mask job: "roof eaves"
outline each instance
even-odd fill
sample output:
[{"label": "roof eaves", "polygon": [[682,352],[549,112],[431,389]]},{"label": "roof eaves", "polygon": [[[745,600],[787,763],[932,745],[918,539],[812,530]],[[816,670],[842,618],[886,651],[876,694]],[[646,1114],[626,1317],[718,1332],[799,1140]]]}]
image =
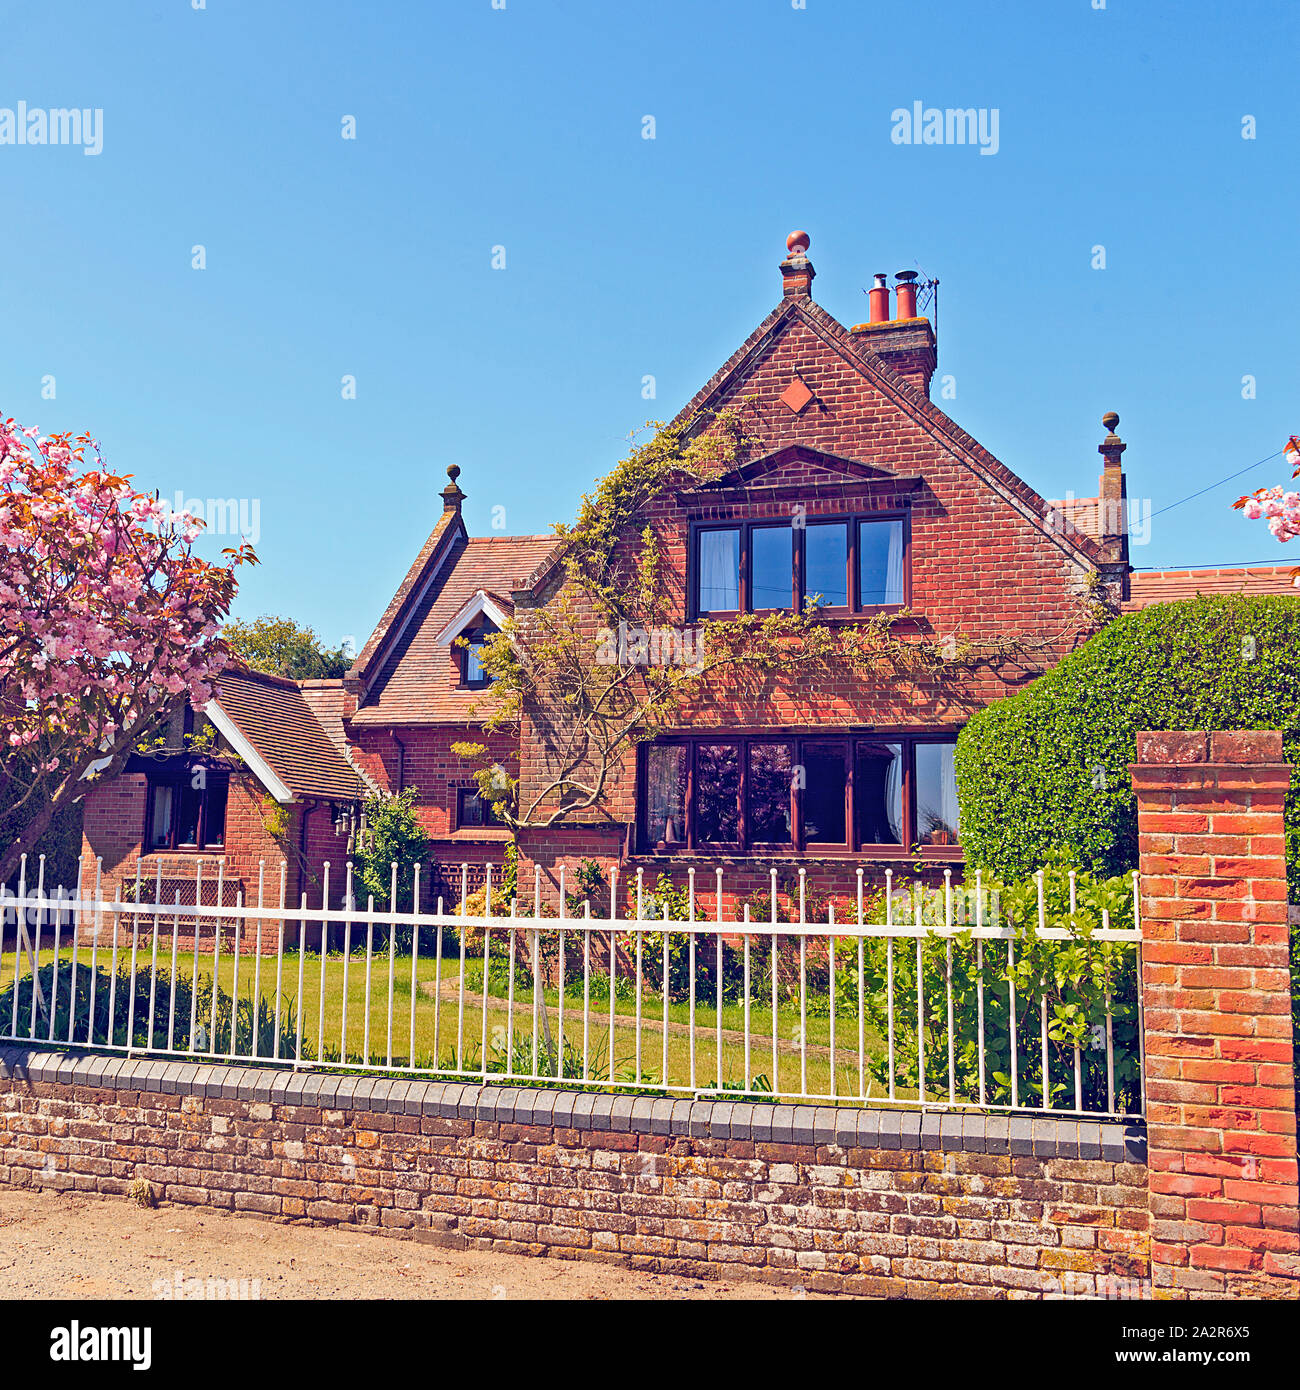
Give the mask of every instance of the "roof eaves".
[{"label": "roof eaves", "polygon": [[220,734],[228,741],[235,752],[279,804],[292,804],[295,800],[295,794],[281,779],[215,697],[208,702],[203,711]]},{"label": "roof eaves", "polygon": [[477,617],[485,615],[499,628],[509,621],[509,616],[487,591],[480,589],[470,596],[457,613],[441,630],[434,639],[436,646],[448,646]]}]

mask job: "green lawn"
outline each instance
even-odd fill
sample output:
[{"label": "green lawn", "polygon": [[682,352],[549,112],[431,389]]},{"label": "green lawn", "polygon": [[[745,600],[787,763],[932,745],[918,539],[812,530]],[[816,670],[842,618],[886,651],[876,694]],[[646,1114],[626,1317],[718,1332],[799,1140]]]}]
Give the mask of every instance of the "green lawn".
[{"label": "green lawn", "polygon": [[[302,1059],[446,1071],[482,1075],[485,1050],[489,1075],[519,1075],[533,1071],[533,990],[517,980],[512,1015],[503,996],[482,994],[482,960],[468,957],[464,998],[459,993],[459,949],[436,966],[433,956],[419,955],[413,978],[411,955],[394,955],[390,980],[388,951],[376,950],[370,962],[369,1008],[365,954],[327,954],[323,968],[318,954],[285,953],[278,992],[275,957],[221,952],[217,973],[221,989],[250,1002],[256,991],[271,1016],[279,994],[284,1055],[294,1055],[300,1025]],[[774,1076],[772,1001],[751,998],[748,1073],[743,1040],[744,1002],[724,1002],[720,1021],[713,996],[700,987],[691,1031],[691,1007],[687,1001],[669,1003],[666,1014],[659,993],[642,995],[639,1060],[636,998],[615,997],[611,1078],[609,999],[592,999],[585,1016],[582,995],[545,988],[536,1014],[537,1055],[542,1073],[547,1075],[546,1019],[557,1054],[562,1037],[565,1080],[709,1090],[720,1080],[730,1090],[749,1086],[756,1092],[831,1095],[830,1018],[810,1011],[802,1037],[798,1004],[779,1003],[774,1024],[778,1046]],[[834,1094],[848,1099],[860,1095],[857,1015],[837,1017]],[[154,1050],[167,1046],[168,996],[164,988],[155,1005]],[[13,949],[0,961],[0,995],[14,983]],[[188,983],[194,968],[193,953],[181,949],[177,959],[177,978]],[[140,975],[149,971],[152,939],[142,937],[136,963]],[[884,1046],[868,1024],[863,1033],[867,1060]],[[159,938],[159,971],[171,970],[170,940]],[[864,1063],[863,1084],[868,1097],[883,1094]],[[211,947],[199,956],[199,977],[213,974]],[[113,953],[101,945],[96,962],[102,971],[109,967]],[[59,974],[71,970],[71,951],[59,951]],[[77,956],[83,977],[92,955],[84,945]],[[658,983],[650,953],[646,954],[646,983]],[[130,965],[130,943],[119,946],[119,965]],[[229,1049],[229,1029],[216,1040],[218,1052]],[[54,951],[41,951],[41,967],[52,965]],[[19,1018],[18,1033],[27,1033],[27,1018]],[[720,1068],[717,1026],[723,1027]],[[10,1019],[0,1017],[0,1030],[9,1031]]]}]

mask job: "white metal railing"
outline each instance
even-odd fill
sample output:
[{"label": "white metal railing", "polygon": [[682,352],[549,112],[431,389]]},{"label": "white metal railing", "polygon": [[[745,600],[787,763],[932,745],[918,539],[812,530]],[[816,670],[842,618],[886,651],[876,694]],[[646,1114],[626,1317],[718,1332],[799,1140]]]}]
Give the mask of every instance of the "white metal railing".
[{"label": "white metal railing", "polygon": [[[468,865],[454,910],[421,911],[421,870],[415,865],[404,911],[358,902],[350,863],[338,906],[331,906],[330,865],[325,864],[319,907],[286,902],[284,866],[273,902],[260,869],[256,903],[225,904],[224,862],[213,880],[196,864],[194,904],[162,901],[162,875],[104,899],[98,864],[94,884],[47,890],[42,857],[37,884],[29,889],[24,858],[17,896],[0,889],[4,952],[0,959],[0,1041],[98,1048],[206,1062],[232,1060],[659,1093],[1106,1116],[1140,1113],[1143,1081],[1138,875],[1132,875],[1131,927],[1112,927],[1109,908],[1082,912],[1070,872],[1066,925],[1050,925],[1043,871],[1035,876],[1036,896],[1015,922],[999,894],[975,885],[896,886],[888,869],[884,898],[869,897],[858,868],[851,920],[809,920],[805,870],[782,920],[776,868],[771,869],[766,920],[755,920],[750,903],[726,915],[722,869],[707,900],[697,893],[693,868],[676,904],[647,887],[641,870],[620,914],[617,870],[610,869],[608,916],[567,894],[561,868],[557,901],[546,901],[538,868],[527,913],[513,898],[508,915],[494,913],[491,867],[480,913],[468,914]],[[397,865],[392,866],[389,902],[399,903]]]}]

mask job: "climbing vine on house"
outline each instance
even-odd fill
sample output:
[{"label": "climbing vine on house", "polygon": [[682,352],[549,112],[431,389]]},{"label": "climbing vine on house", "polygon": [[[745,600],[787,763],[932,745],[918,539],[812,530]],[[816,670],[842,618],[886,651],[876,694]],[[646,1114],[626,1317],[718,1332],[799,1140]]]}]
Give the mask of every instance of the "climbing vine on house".
[{"label": "climbing vine on house", "polygon": [[919,635],[908,611],[865,616],[850,623],[829,623],[815,603],[804,610],[700,620],[667,660],[655,660],[643,640],[649,632],[676,632],[682,603],[678,577],[668,561],[665,536],[656,528],[651,504],[669,489],[693,487],[721,477],[752,457],[761,440],[749,430],[753,401],[713,413],[704,429],[658,425],[581,502],[575,522],[554,526],[560,545],[557,573],[540,605],[520,609],[501,632],[487,637],[480,660],[493,682],[476,709],[485,730],[518,736],[525,718],[545,750],[545,769],[533,769],[525,792],[479,741],[453,744],[453,751],[474,764],[480,795],[496,804],[499,821],[512,828],[549,826],[598,809],[632,746],[679,722],[692,706],[723,690],[729,699],[767,700],[779,689],[851,671],[864,680],[945,687],[955,704],[964,698],[951,678],[981,665],[1033,675],[1043,669],[1038,657],[1090,632],[1111,616],[1092,585],[1083,587],[1072,629],[1030,644],[1013,640],[977,643],[962,634]]}]

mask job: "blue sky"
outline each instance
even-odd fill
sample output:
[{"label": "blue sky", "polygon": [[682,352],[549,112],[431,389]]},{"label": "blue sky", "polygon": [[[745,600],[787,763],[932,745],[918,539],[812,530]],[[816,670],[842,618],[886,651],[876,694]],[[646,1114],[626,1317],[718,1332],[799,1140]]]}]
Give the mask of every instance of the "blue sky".
[{"label": "blue sky", "polygon": [[[1149,541],[1132,552],[1142,567],[1297,559],[1228,507],[1239,491],[1285,477],[1280,458],[1187,504],[1161,510],[1278,449],[1298,430],[1296,61],[1300,8],[1286,0],[1229,5],[1207,0],[913,0],[901,7],[860,0],[589,0],[352,0],[50,0],[0,4],[0,108],[102,108],[103,150],[0,145],[5,331],[0,340],[0,410],[48,430],[89,428],[115,467],[167,496],[257,499],[262,566],[245,577],[237,614],[283,613],[312,624],[326,641],[366,637],[435,519],[447,463],[460,464],[471,531],[491,535],[494,506],[511,534],[545,531],[621,455],[629,430],[675,413],[779,299],[784,236],[796,226],[811,233],[817,300],[844,323],[864,320],[872,272],[918,266],[940,280],[939,372],[955,379],[954,418],[1046,496],[1095,492],[1102,413],[1119,411],[1131,497],[1150,500]],[[891,143],[891,111],[913,104],[997,109],[999,150]]]}]

